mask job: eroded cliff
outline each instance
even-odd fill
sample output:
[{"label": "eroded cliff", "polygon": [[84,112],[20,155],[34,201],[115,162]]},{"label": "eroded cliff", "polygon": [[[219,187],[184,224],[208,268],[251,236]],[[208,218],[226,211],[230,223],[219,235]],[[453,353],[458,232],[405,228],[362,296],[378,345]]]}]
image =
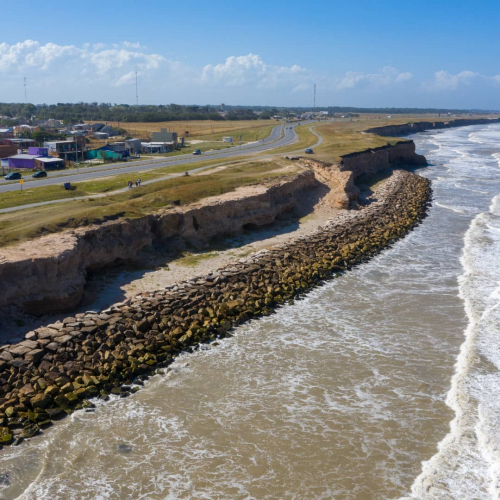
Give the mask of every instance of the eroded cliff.
[{"label": "eroded cliff", "polygon": [[446,121],[426,121],[395,125],[387,125],[368,129],[364,132],[385,136],[403,136],[425,131],[442,129],[473,125],[500,123],[500,118],[492,119],[485,118],[483,119],[458,119]]},{"label": "eroded cliff", "polygon": [[249,224],[255,227],[271,224],[276,218],[292,210],[303,193],[316,187],[317,183],[313,172],[306,171],[270,185],[251,186],[214,198],[208,198],[189,206],[163,210],[139,219],[111,221],[98,225],[50,235],[2,250],[0,257],[0,307],[12,304],[20,305],[28,312],[52,312],[68,310],[77,305],[81,299],[88,271],[108,266],[118,262],[136,260],[144,248],[154,246],[167,250],[181,239],[196,247],[216,238],[236,234]]}]

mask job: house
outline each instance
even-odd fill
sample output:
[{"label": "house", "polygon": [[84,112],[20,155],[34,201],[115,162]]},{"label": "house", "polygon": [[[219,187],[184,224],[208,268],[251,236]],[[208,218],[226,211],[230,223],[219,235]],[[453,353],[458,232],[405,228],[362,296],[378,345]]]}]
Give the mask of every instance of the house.
[{"label": "house", "polygon": [[48,157],[48,148],[42,147],[29,147],[28,152],[29,154],[33,155],[37,155],[41,156]]},{"label": "house", "polygon": [[94,132],[94,137],[95,139],[99,139],[104,140],[102,139],[107,139],[109,138],[109,134],[104,132]]},{"label": "house", "polygon": [[64,168],[65,164],[64,161],[58,158],[48,156],[48,148],[30,147],[28,154],[15,154],[3,160],[2,165],[10,168],[21,169],[30,169],[47,170]]},{"label": "house", "polygon": [[74,131],[89,131],[92,129],[92,125],[83,123],[79,124],[76,124],[72,127]]},{"label": "house", "polygon": [[65,133],[69,136],[75,137],[78,136],[84,136],[88,133],[86,131],[82,130],[71,130],[73,131],[68,131]]},{"label": "house", "polygon": [[27,132],[32,133],[35,131],[39,130],[39,127],[35,126],[32,126],[23,124],[18,126],[14,127],[14,135],[17,137],[22,137],[23,134]]},{"label": "house", "polygon": [[22,169],[34,169],[34,161],[39,155],[25,154],[16,154],[5,159],[9,168]]},{"label": "house", "polygon": [[6,139],[14,137],[13,133],[13,129],[9,127],[10,128],[0,128],[0,145],[7,144],[5,141]]},{"label": "house", "polygon": [[73,139],[62,141],[48,141],[43,144],[48,150],[49,155],[56,156],[65,160],[73,160],[83,157],[85,148],[85,137],[76,137]]},{"label": "house", "polygon": [[8,145],[15,146],[19,149],[26,149],[35,144],[37,142],[33,139],[19,138],[5,138],[4,141],[4,145]]},{"label": "house", "polygon": [[158,132],[153,132],[151,140],[151,143],[174,143],[174,150],[177,146],[178,135],[177,132],[168,132],[164,127]]},{"label": "house", "polygon": [[141,145],[142,152],[153,153],[164,153],[173,151],[175,148],[174,142],[154,142],[152,141],[148,143],[143,141]]},{"label": "house", "polygon": [[119,135],[119,132],[111,127],[109,126],[105,126],[99,130],[99,132],[103,132],[108,134],[109,137],[111,137]]},{"label": "house", "polygon": [[18,149],[16,146],[6,145],[0,145],[0,159],[17,154],[18,153]]},{"label": "house", "polygon": [[9,127],[5,128],[0,128],[0,138],[11,137],[13,137],[13,129]]},{"label": "house", "polygon": [[99,123],[95,123],[91,125],[91,127],[94,132],[98,132],[99,131],[106,126],[104,125],[106,124]]},{"label": "house", "polygon": [[34,159],[34,168],[38,170],[53,170],[65,168],[65,164],[64,160],[56,157],[46,156],[42,156]]},{"label": "house", "polygon": [[54,119],[49,119],[42,123],[41,126],[43,128],[54,129],[58,129],[63,127],[63,123],[61,121]]},{"label": "house", "polygon": [[129,156],[129,152],[122,143],[117,143],[112,145],[107,144],[103,147],[90,150],[85,153],[85,159],[100,159],[105,160],[118,161]]},{"label": "house", "polygon": [[125,140],[124,144],[126,149],[128,150],[130,155],[135,155],[140,153],[142,149],[141,139],[132,138],[134,139],[131,139]]}]

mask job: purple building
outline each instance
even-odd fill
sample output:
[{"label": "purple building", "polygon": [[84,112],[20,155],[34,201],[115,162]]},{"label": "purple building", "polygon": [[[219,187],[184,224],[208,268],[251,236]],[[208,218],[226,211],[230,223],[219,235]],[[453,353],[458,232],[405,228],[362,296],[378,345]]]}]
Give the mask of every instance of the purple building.
[{"label": "purple building", "polygon": [[8,167],[18,169],[34,169],[34,160],[40,157],[40,155],[26,154],[16,154],[5,159],[8,160]]},{"label": "purple building", "polygon": [[44,156],[44,157],[48,156],[48,148],[40,147],[29,147],[28,151],[30,155]]}]

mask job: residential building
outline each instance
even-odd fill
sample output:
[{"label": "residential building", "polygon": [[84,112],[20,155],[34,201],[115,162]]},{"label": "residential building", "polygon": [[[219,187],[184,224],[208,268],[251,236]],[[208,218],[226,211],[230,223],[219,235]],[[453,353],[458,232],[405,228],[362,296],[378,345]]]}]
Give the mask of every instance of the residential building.
[{"label": "residential building", "polygon": [[44,122],[41,125],[42,128],[53,129],[58,129],[64,127],[63,122],[55,119],[49,119]]},{"label": "residential building", "polygon": [[16,146],[6,145],[0,145],[0,157],[1,159],[14,155],[18,153],[18,149]]},{"label": "residential building", "polygon": [[[9,168],[22,169],[34,169],[34,161],[39,155],[25,154],[16,154],[5,159]],[[4,162],[1,163],[4,164]]]},{"label": "residential building", "polygon": [[0,128],[0,145],[7,145],[6,140],[6,139],[14,137],[13,130],[12,128],[8,127],[4,128]]},{"label": "residential building", "polygon": [[132,138],[134,139],[129,139],[124,141],[125,148],[128,150],[130,155],[134,155],[139,154],[142,150],[142,146],[141,141],[140,139]]},{"label": "residential building", "polygon": [[129,156],[129,152],[122,143],[118,143],[111,145],[107,144],[103,147],[90,150],[85,153],[85,159],[99,159],[115,161],[119,161]]},{"label": "residential building", "polygon": [[36,143],[36,141],[32,139],[20,138],[5,138],[4,141],[4,145],[8,145],[15,146],[19,149],[26,149],[32,146]]},{"label": "residential building", "polygon": [[153,132],[151,140],[151,143],[174,143],[174,150],[177,146],[178,136],[177,132],[168,132],[164,127],[158,132]]},{"label": "residential building", "polygon": [[82,124],[76,124],[72,126],[73,130],[76,131],[88,131],[92,130],[92,125],[84,123],[80,123]]},{"label": "residential building", "polygon": [[109,126],[103,126],[99,131],[99,132],[103,132],[108,134],[109,137],[111,137],[119,135],[119,132],[111,127]]},{"label": "residential building", "polygon": [[85,149],[85,137],[75,137],[74,139],[62,141],[48,141],[44,143],[44,147],[48,148],[49,155],[53,156],[57,156],[67,161],[68,160],[75,161],[73,160],[83,158],[84,153]]},{"label": "residential building", "polygon": [[151,153],[164,153],[173,151],[175,148],[175,142],[154,142],[152,141],[148,143],[143,141],[141,145],[142,152]]},{"label": "residential building", "polygon": [[53,170],[65,168],[65,164],[64,160],[56,157],[46,156],[42,156],[34,159],[34,168],[38,170]]},{"label": "residential building", "polygon": [[102,139],[107,139],[109,138],[109,134],[104,132],[94,132],[94,137],[95,139],[99,139],[104,140]]},{"label": "residential building", "polygon": [[37,155],[41,156],[48,157],[48,148],[42,147],[29,147],[28,152],[29,154],[33,155]]}]

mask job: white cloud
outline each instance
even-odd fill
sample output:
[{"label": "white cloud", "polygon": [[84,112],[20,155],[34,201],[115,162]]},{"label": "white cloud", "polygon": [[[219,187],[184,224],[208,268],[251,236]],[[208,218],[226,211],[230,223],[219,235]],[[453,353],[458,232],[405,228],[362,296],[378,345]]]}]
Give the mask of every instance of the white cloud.
[{"label": "white cloud", "polygon": [[496,85],[500,84],[500,75],[489,76],[480,74],[481,73],[466,70],[456,74],[453,74],[443,70],[434,73],[434,81],[423,83],[423,87],[428,90],[456,90],[462,87],[465,87],[473,85]]},{"label": "white cloud", "polygon": [[201,83],[212,85],[223,85],[229,87],[239,87],[249,85],[254,85],[258,88],[275,88],[279,86],[283,86],[292,89],[302,85],[307,81],[311,80],[311,72],[297,65],[289,67],[282,66],[268,65],[258,55],[250,54],[242,56],[231,56],[227,58],[225,62],[215,65],[206,65],[203,69],[201,76]]},{"label": "white cloud", "polygon": [[175,73],[179,81],[183,79],[188,71],[180,63],[169,60],[159,54],[145,52],[139,43],[125,42],[114,44],[111,48],[101,43],[91,44],[87,43],[80,47],[69,45],[60,45],[52,43],[42,44],[37,41],[27,40],[11,45],[4,43],[0,44],[0,75],[3,82],[18,80],[26,75],[36,87],[51,86],[55,75],[73,86],[99,83],[113,87],[119,87],[134,83],[136,66],[144,80],[153,79],[154,75],[171,76]]},{"label": "white cloud", "polygon": [[384,67],[378,73],[347,72],[343,77],[333,79],[331,86],[336,91],[351,89],[362,85],[374,87],[381,87],[404,82],[409,80],[414,76],[409,72],[400,72],[396,69],[392,67]]}]

